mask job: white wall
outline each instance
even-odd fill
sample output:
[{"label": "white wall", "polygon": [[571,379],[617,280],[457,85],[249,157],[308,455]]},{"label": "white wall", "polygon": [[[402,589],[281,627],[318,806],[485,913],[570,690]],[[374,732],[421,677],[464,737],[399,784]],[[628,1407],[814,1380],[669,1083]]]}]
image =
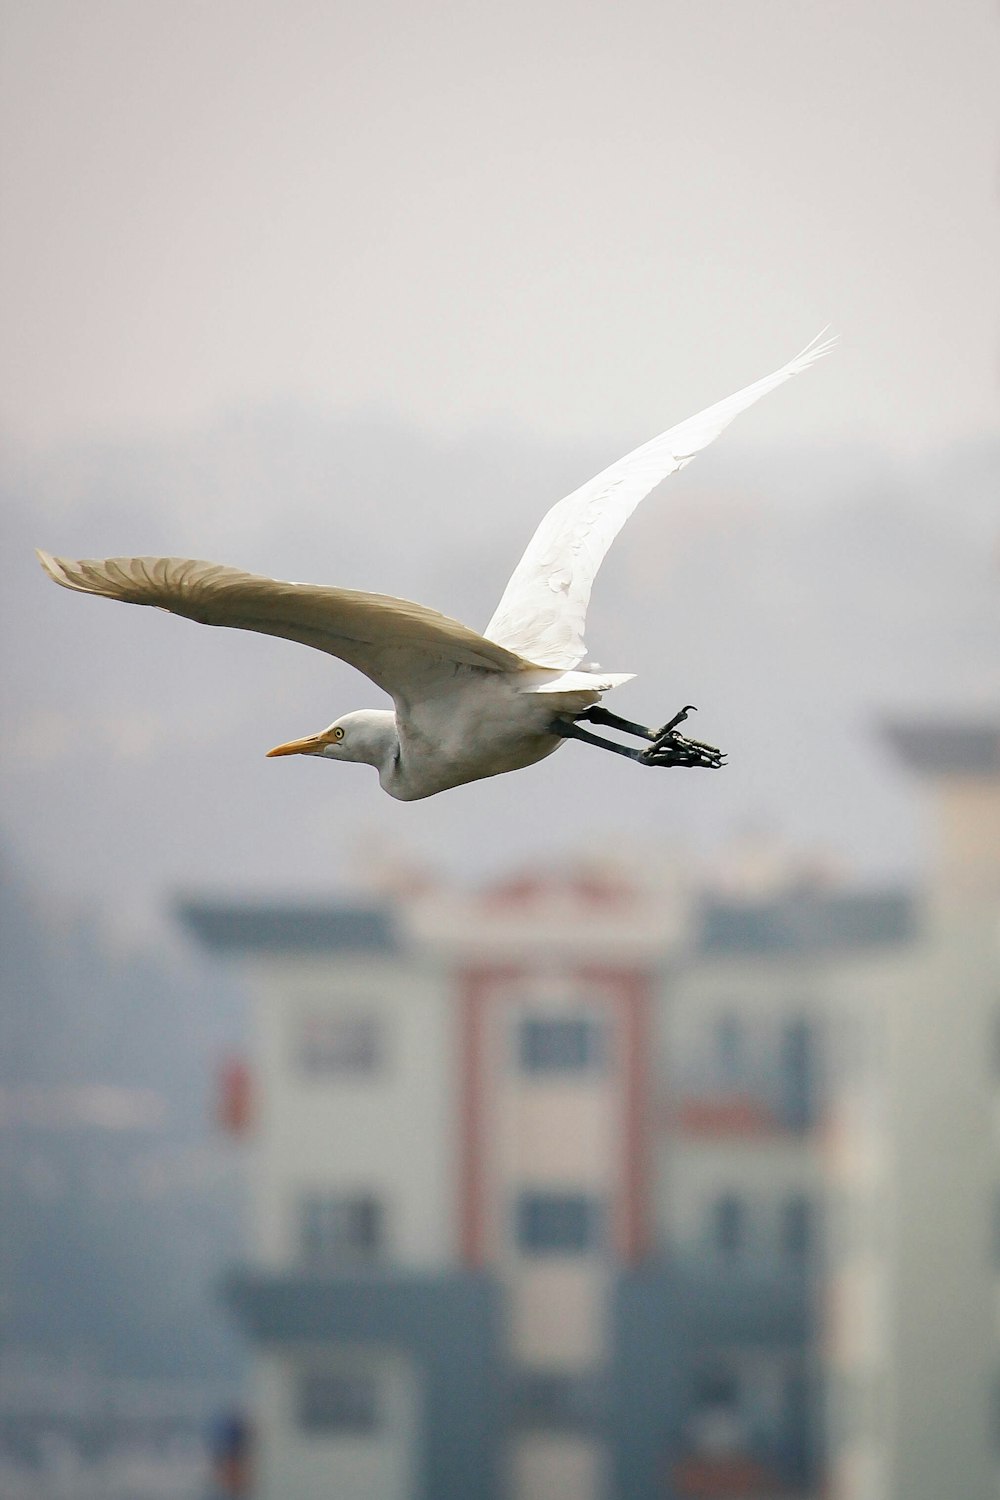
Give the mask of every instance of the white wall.
[{"label": "white wall", "polygon": [[511,1493],[518,1500],[586,1500],[604,1493],[607,1466],[604,1451],[599,1443],[581,1436],[532,1433],[516,1439],[511,1446],[510,1467]]},{"label": "white wall", "polygon": [[937,1500],[944,1494],[979,1500],[996,1494],[995,1393],[998,1348],[994,1312],[994,1208],[997,1178],[993,1112],[998,964],[995,919],[985,912],[981,918],[934,917],[924,941],[889,961],[844,975],[836,998],[870,1043],[840,1081],[832,1113],[828,1160],[834,1218],[844,1220],[846,1233],[832,1237],[827,1356],[831,1377],[831,1500]]},{"label": "white wall", "polygon": [[[388,1260],[407,1267],[426,1268],[453,1263],[456,1250],[456,1154],[459,1136],[457,1080],[453,1050],[456,1044],[451,997],[442,978],[414,966],[376,959],[299,959],[271,962],[263,973],[255,1013],[258,1099],[254,1203],[254,1247],[259,1265],[284,1268],[298,1260],[298,1201],[308,1191],[372,1192],[385,1203]],[[377,1011],[385,1028],[385,1065],[374,1074],[324,1076],[303,1073],[296,1062],[297,1019],[303,1010],[319,1007]]]}]

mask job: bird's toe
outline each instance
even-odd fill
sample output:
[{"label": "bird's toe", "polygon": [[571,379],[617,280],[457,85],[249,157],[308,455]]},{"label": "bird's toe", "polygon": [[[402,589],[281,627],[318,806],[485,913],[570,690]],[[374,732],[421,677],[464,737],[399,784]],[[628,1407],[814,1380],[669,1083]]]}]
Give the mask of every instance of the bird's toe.
[{"label": "bird's toe", "polygon": [[685,767],[717,769],[726,763],[726,756],[720,749],[702,742],[688,739],[673,732],[661,736],[639,754],[638,759],[643,765],[669,767]]}]

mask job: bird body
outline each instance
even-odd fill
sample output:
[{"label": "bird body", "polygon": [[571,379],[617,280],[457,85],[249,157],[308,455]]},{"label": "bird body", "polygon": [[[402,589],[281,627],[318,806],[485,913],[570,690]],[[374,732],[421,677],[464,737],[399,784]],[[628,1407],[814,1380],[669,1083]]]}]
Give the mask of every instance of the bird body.
[{"label": "bird body", "polygon": [[543,694],[526,689],[515,674],[502,675],[498,681],[475,669],[465,669],[460,692],[454,695],[444,716],[423,702],[412,713],[397,717],[400,748],[398,776],[381,784],[393,795],[409,801],[474,780],[531,766],[554,752],[564,741],[551,730],[554,718],[572,719],[599,701],[606,679],[597,678],[600,688]]},{"label": "bird body", "polygon": [[519,690],[511,675],[496,676],[468,667],[458,669],[455,693],[419,703],[411,713],[364,709],[341,717],[335,727],[345,731],[339,740],[326,739],[314,749],[302,748],[298,741],[279,748],[277,753],[313,753],[327,759],[360,761],[376,767],[382,789],[399,801],[416,801],[468,782],[527,767],[547,757],[563,742],[551,729],[554,714],[575,715],[600,700],[598,692],[558,694],[552,700]]},{"label": "bird body", "polygon": [[[817,340],[779,370],[645,444],[552,507],[531,539],[483,635],[425,606],[391,596],[274,580],[220,565],[181,558],[121,558],[75,561],[37,554],[50,577],[68,589],[166,609],[202,623],[277,635],[319,649],[352,664],[391,695],[395,710],[363,710],[345,715],[321,733],[275,747],[268,755],[300,754],[373,765],[383,789],[399,801],[414,801],[468,782],[532,765],[555,751],[566,737],[584,740],[649,765],[719,766],[722,753],[676,732],[686,709],[657,731],[622,720],[600,707],[601,696],[633,675],[605,672],[585,662],[584,625],[593,579],[616,534],[642,498],[669,474],[681,469],[743,409],[824,355],[834,342]],[[586,722],[610,725],[651,742],[642,752],[598,737],[579,727]]]}]

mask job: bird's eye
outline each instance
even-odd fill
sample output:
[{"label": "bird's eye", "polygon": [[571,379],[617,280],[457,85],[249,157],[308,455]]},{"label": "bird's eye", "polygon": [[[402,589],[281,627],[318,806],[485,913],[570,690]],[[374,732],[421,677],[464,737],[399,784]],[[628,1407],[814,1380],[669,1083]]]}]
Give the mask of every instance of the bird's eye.
[{"label": "bird's eye", "polygon": [[345,731],[342,727],[339,727],[334,730],[334,738],[339,741],[343,739]]}]

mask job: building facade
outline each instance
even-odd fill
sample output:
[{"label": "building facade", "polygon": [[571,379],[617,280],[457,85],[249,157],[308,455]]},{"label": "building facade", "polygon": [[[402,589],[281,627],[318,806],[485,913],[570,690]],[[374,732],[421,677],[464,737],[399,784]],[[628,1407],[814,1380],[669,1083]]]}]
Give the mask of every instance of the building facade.
[{"label": "building facade", "polygon": [[871,963],[903,937],[910,907],[897,896],[842,897],[815,890],[689,902],[603,872],[520,879],[480,893],[427,892],[356,908],[187,904],[184,921],[212,953],[242,965],[253,994],[252,1224],[246,1264],[233,1273],[229,1294],[253,1340],[258,1493],[262,1500],[365,1497],[623,1500],[816,1496],[821,1478],[818,1273],[822,1240],[822,1056],[831,979],[853,963]]},{"label": "building facade", "polygon": [[186,918],[208,948],[242,963],[252,998],[250,1217],[246,1263],[231,1278],[230,1295],[254,1341],[252,1414],[255,1430],[255,1494],[272,1497],[453,1495],[494,1493],[497,1441],[491,1418],[499,1398],[496,1288],[455,1253],[459,1229],[457,1114],[461,1105],[457,1042],[449,996],[436,971],[405,945],[390,909],[228,908],[189,906]]}]

